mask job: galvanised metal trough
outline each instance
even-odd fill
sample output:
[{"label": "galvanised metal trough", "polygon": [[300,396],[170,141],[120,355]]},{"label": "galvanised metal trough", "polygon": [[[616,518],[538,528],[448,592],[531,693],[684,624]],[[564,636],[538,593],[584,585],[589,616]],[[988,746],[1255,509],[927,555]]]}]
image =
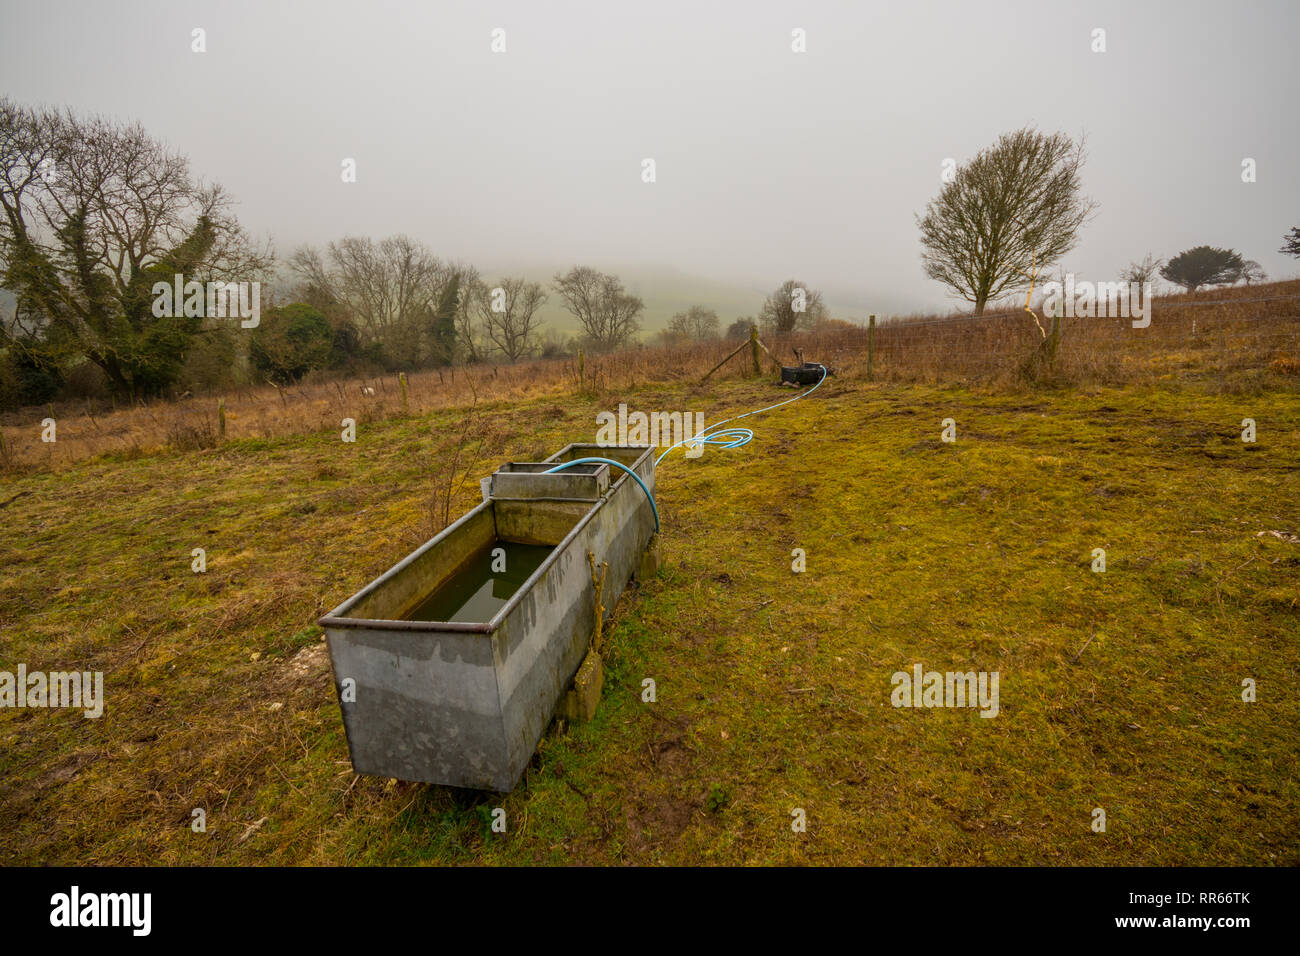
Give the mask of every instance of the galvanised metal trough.
[{"label": "galvanised metal trough", "polygon": [[610,609],[636,570],[657,526],[650,500],[628,473],[604,464],[582,464],[554,474],[542,473],[562,462],[591,457],[609,458],[630,467],[653,493],[655,459],[651,447],[571,444],[541,463],[508,463],[482,482],[484,501],[318,621],[326,635],[353,767],[357,773],[476,789],[509,791],[517,784],[587,651],[595,628],[596,596],[588,555],[607,564],[600,603]]}]

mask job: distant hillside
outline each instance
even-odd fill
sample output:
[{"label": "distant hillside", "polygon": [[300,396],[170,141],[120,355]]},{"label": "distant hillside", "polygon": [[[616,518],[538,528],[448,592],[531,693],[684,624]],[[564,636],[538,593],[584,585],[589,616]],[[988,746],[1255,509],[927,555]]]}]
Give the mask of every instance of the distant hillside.
[{"label": "distant hillside", "polygon": [[[668,267],[640,270],[595,264],[596,268],[617,274],[630,292],[642,298],[646,306],[643,321],[644,338],[664,328],[673,315],[695,304],[717,311],[723,329],[736,319],[744,316],[757,317],[765,299],[788,276],[776,276],[766,284],[711,279]],[[810,276],[807,281],[821,291],[832,316],[852,321],[864,321],[873,312],[881,316],[913,311],[917,304],[886,296],[875,298],[860,291],[846,292],[818,285]],[[547,327],[570,335],[579,331],[577,323],[557,295],[550,291],[550,299],[543,307],[541,313]],[[559,269],[546,270],[525,267],[505,270],[485,269],[485,278],[494,279],[503,274],[521,275],[549,286],[552,278]]]},{"label": "distant hillside", "polygon": [[[735,284],[687,274],[674,270],[637,271],[606,268],[619,276],[630,293],[641,297],[646,306],[642,321],[644,333],[652,334],[666,327],[673,315],[694,305],[701,305],[717,312],[723,329],[738,317],[757,316],[765,299],[765,292]],[[578,333],[579,326],[558,295],[550,291],[550,298],[541,311],[547,327],[568,334]],[[519,271],[530,279],[549,285],[557,270],[524,269]]]}]

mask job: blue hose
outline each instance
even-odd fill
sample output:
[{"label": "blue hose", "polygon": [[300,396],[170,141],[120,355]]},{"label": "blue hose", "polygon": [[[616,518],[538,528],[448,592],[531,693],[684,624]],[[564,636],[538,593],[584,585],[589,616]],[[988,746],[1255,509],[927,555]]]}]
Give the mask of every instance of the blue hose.
[{"label": "blue hose", "polygon": [[650,503],[654,515],[656,531],[659,532],[660,524],[657,509],[653,496],[644,482],[634,470],[620,462],[608,458],[594,457],[585,457],[563,463],[542,473],[547,474],[555,473],[577,465],[595,463],[607,464],[618,468],[630,475],[642,489]]},{"label": "blue hose", "polygon": [[697,447],[703,445],[715,445],[721,448],[730,448],[741,447],[753,440],[753,430],[746,428],[732,428],[714,432],[718,426],[778,408],[803,398],[815,391],[825,380],[828,374],[826,367],[817,362],[822,371],[822,377],[810,389],[788,400],[715,423],[694,436],[670,446],[656,460],[656,465],[674,449],[682,446]]},{"label": "blue hose", "polygon": [[[788,400],[724,420],[707,427],[696,435],[670,446],[656,459],[656,467],[673,449],[686,445],[693,447],[713,445],[723,448],[741,447],[751,442],[754,436],[751,429],[740,427],[714,431],[720,425],[775,409],[791,403],[809,395],[823,383],[828,373],[824,365],[819,365],[823,375],[810,389]],[[651,505],[655,520],[656,533],[660,527],[658,511],[653,496],[644,482],[631,468],[613,459],[598,457],[588,457],[569,461],[548,470],[545,474],[555,473],[580,464],[601,463],[619,468],[631,476],[646,495]]]}]

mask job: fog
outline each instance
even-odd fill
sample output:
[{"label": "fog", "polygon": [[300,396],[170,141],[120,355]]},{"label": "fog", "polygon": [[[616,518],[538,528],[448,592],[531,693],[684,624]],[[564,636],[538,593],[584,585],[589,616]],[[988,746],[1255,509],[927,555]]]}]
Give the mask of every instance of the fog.
[{"label": "fog", "polygon": [[[1100,207],[1063,265],[1078,274],[1105,280],[1148,252],[1166,258],[1197,243],[1233,247],[1278,279],[1296,275],[1296,261],[1278,254],[1284,232],[1300,222],[1300,142],[1294,98],[1300,87],[1300,6],[1293,3],[732,3],[77,3],[4,1],[0,49],[0,90],[23,105],[61,105],[138,121],[234,193],[241,222],[256,236],[271,236],[282,257],[300,243],[404,232],[427,243],[436,255],[473,262],[486,276],[514,270],[541,277],[579,262],[619,272],[644,296],[663,286],[719,284],[714,303],[724,320],[792,276],[824,292],[833,315],[846,318],[957,305],[922,272],[915,217],[938,192],[944,159],[967,160],[1002,134],[1026,124],[1088,137],[1084,190]],[[342,159],[356,159],[357,182],[341,182]],[[193,29],[206,30],[206,53],[191,52]],[[1094,27],[1106,29],[1106,52],[1092,53]],[[1242,183],[1241,163],[1256,160],[1257,182]],[[792,52],[793,29],[806,30],[806,53]],[[506,52],[491,52],[493,29],[504,29]],[[641,181],[645,158],[655,160],[656,182]]]}]

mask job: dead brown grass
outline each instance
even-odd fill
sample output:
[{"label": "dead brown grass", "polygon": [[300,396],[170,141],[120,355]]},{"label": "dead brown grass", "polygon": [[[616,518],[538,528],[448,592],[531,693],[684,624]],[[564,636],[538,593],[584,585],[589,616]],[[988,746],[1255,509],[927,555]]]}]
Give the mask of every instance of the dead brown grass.
[{"label": "dead brown grass", "polygon": [[[866,327],[804,333],[768,344],[781,360],[793,362],[796,348],[848,379],[976,385],[1013,390],[1040,386],[1146,384],[1182,377],[1202,378],[1211,388],[1233,392],[1257,392],[1269,382],[1294,383],[1300,364],[1300,279],[1255,286],[1156,298],[1150,328],[1132,329],[1130,319],[1064,318],[1056,361],[1026,377],[1027,362],[1042,340],[1033,320],[1020,310],[973,316],[922,316],[879,324],[874,333],[874,356]],[[643,347],[605,356],[587,356],[580,384],[577,359],[567,358],[420,371],[409,374],[406,410],[397,375],[308,382],[292,387],[250,386],[221,393],[103,410],[84,402],[67,402],[0,415],[0,471],[54,470],[103,454],[128,459],[162,447],[189,451],[239,439],[266,439],[315,431],[339,431],[346,417],[361,424],[438,410],[569,395],[581,388],[596,395],[697,380],[736,345],[733,341],[680,346]],[[726,379],[753,373],[747,351],[715,374]],[[41,422],[48,416],[57,421],[57,442],[41,442]],[[225,432],[219,424],[218,401],[225,401]]]}]

